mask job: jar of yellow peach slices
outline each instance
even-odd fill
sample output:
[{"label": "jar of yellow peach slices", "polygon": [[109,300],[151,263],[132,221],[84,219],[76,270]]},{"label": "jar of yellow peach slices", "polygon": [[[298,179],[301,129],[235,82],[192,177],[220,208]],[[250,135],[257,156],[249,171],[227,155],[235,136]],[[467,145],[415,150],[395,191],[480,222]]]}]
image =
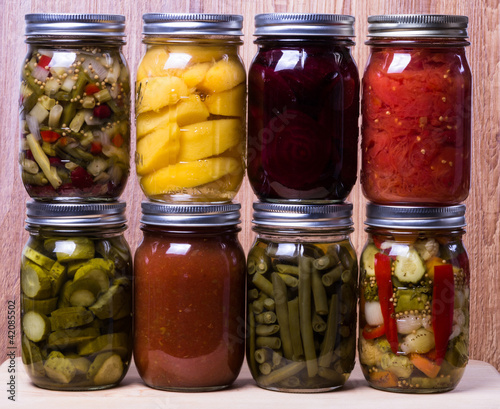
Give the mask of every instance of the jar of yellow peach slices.
[{"label": "jar of yellow peach slices", "polygon": [[229,202],[234,198],[241,184],[244,174],[244,163],[246,96],[246,76],[243,64],[238,54],[242,33],[243,17],[236,15],[195,14],[170,14],[151,13],[143,15],[143,40],[147,48],[138,68],[136,82],[136,124],[137,140],[135,161],[139,182],[145,194],[150,200],[169,202]]}]

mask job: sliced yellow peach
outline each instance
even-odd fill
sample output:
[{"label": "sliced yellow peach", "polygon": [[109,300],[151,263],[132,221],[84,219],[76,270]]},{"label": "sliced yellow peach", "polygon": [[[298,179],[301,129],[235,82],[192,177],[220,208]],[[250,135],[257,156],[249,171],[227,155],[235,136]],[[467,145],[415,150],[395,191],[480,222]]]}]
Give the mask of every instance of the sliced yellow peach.
[{"label": "sliced yellow peach", "polygon": [[212,62],[205,62],[203,63],[199,63],[187,68],[181,75],[181,77],[184,81],[188,87],[192,88],[197,86],[204,79],[207,72],[213,64]]},{"label": "sliced yellow peach", "polygon": [[164,76],[169,75],[165,69],[166,63],[169,57],[169,53],[164,46],[153,46],[147,50],[140,63],[137,72],[137,76],[136,80],[139,82],[144,79],[159,76]]},{"label": "sliced yellow peach", "polygon": [[146,175],[176,162],[180,144],[180,129],[176,123],[168,123],[159,127],[137,142],[136,153],[136,170],[138,175]]},{"label": "sliced yellow peach", "polygon": [[233,158],[212,158],[210,159],[176,164],[168,166],[141,178],[140,183],[146,195],[150,197],[153,196],[177,192],[185,188],[190,188],[206,184],[214,181],[224,176],[241,170],[241,163],[237,160]]},{"label": "sliced yellow peach", "polygon": [[171,54],[178,54],[178,60],[183,59],[191,64],[216,61],[222,59],[226,55],[234,52],[230,47],[226,48],[218,46],[196,45],[171,44],[166,47]]},{"label": "sliced yellow peach", "polygon": [[181,78],[173,76],[167,77],[156,77],[144,79],[137,83],[137,89],[136,112],[138,115],[145,112],[152,111],[157,111],[166,106],[175,104],[183,97],[189,96],[188,88]]},{"label": "sliced yellow peach", "polygon": [[185,161],[187,162],[210,157],[221,153],[243,141],[241,120],[237,119],[220,119],[196,123],[182,128],[180,138],[180,147],[178,159],[181,162]]},{"label": "sliced yellow peach", "polygon": [[241,84],[234,88],[226,91],[206,95],[205,104],[207,107],[209,112],[214,115],[229,116],[234,116],[245,117],[245,98],[246,88],[245,84]]},{"label": "sliced yellow peach", "polygon": [[223,59],[216,62],[207,72],[203,81],[199,84],[198,88],[207,93],[213,93],[222,92],[233,88],[245,81],[246,77],[245,71],[241,63],[238,59],[231,59],[227,60]]},{"label": "sliced yellow peach", "polygon": [[175,111],[168,106],[167,106],[156,112],[152,111],[145,112],[139,115],[136,120],[136,135],[138,140],[153,131],[158,127],[170,122],[176,123]]}]

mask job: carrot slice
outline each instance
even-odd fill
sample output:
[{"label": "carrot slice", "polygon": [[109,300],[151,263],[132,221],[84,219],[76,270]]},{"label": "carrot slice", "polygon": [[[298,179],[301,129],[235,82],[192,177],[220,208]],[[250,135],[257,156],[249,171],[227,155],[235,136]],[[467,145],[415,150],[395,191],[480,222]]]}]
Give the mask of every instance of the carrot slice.
[{"label": "carrot slice", "polygon": [[370,374],[370,379],[373,384],[378,387],[384,388],[388,388],[397,387],[398,379],[396,375],[391,372],[387,371],[378,371]]},{"label": "carrot slice", "polygon": [[419,354],[415,353],[410,353],[410,359],[414,366],[418,368],[422,372],[430,378],[435,378],[438,374],[441,368],[437,363]]}]

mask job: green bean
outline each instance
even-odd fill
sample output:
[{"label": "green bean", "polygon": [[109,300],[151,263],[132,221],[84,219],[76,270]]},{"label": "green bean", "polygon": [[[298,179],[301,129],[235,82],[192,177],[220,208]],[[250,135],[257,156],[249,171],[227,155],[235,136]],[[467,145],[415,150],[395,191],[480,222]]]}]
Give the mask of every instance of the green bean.
[{"label": "green bean", "polygon": [[293,353],[289,324],[287,300],[287,289],[284,282],[278,273],[272,273],[272,280],[274,292],[274,296],[277,320],[280,327],[280,335],[283,345],[283,352],[286,359],[292,359]]},{"label": "green bean", "polygon": [[272,324],[276,322],[276,314],[272,311],[267,311],[262,313],[255,316],[255,321],[260,324]]},{"label": "green bean", "polygon": [[276,334],[279,330],[280,329],[279,325],[266,325],[262,324],[256,326],[256,334],[259,336],[267,336]]},{"label": "green bean", "polygon": [[354,267],[355,263],[354,259],[346,247],[343,246],[339,246],[339,257],[340,261],[344,267],[345,269],[350,270]]},{"label": "green bean", "polygon": [[[248,256],[248,266],[254,266],[255,271],[253,272],[262,274],[268,271],[271,266],[271,262],[269,257],[266,253],[266,250],[260,246],[253,247]],[[249,271],[250,274],[254,274]]]},{"label": "green bean", "polygon": [[[255,357],[256,345],[255,322],[254,315],[251,311],[248,311],[248,357]],[[254,359],[248,359],[248,363],[252,374],[257,375],[257,367],[256,363]]]},{"label": "green bean", "polygon": [[287,274],[295,276],[297,276],[299,275],[299,271],[298,266],[283,264],[278,264],[277,263],[276,268],[279,273]]},{"label": "green bean", "polygon": [[307,370],[309,377],[314,377],[317,373],[317,368],[316,351],[314,345],[314,339],[311,320],[311,274],[312,260],[310,257],[304,256],[299,259],[299,313],[301,334],[303,342],[304,351],[306,360]]},{"label": "green bean", "polygon": [[318,333],[321,333],[325,331],[327,327],[327,325],[323,318],[316,313],[314,313],[312,319],[312,326],[314,331]]},{"label": "green bean", "polygon": [[318,360],[319,366],[324,367],[329,367],[332,360],[333,353],[336,340],[337,336],[337,331],[338,313],[337,309],[338,295],[333,293],[330,300],[330,304],[329,313],[327,321],[327,326],[325,334],[321,348],[320,355]]},{"label": "green bean", "polygon": [[324,285],[323,285],[321,276],[319,270],[313,267],[312,266],[311,273],[311,283],[314,302],[315,309],[316,313],[320,315],[324,315],[328,314],[328,307],[326,290]]},{"label": "green bean", "polygon": [[291,376],[281,381],[280,385],[286,388],[297,388],[301,383],[300,379],[296,376]]},{"label": "green bean", "polygon": [[272,369],[271,364],[265,362],[259,365],[259,370],[263,375],[267,375],[271,373]]},{"label": "green bean", "polygon": [[349,336],[351,332],[348,326],[344,325],[340,327],[338,331],[340,335],[344,338],[350,337]]},{"label": "green bean", "polygon": [[341,385],[343,385],[346,379],[343,373],[339,373],[335,370],[324,367],[320,367],[318,370],[318,375],[325,379],[332,381],[336,384]]},{"label": "green bean", "polygon": [[88,81],[88,77],[87,76],[82,69],[81,71],[79,71],[77,79],[73,89],[71,93],[71,98],[74,98],[78,96],[78,95],[82,95],[85,87]]},{"label": "green bean", "polygon": [[254,300],[258,298],[259,294],[259,293],[258,289],[254,288],[250,290],[249,289],[247,296],[248,296],[248,300]]},{"label": "green bean", "polygon": [[24,171],[22,173],[22,179],[24,183],[32,184],[33,185],[42,186],[48,184],[48,181],[42,171],[35,174],[34,175]]},{"label": "green bean", "polygon": [[261,274],[257,274],[253,275],[252,280],[253,284],[263,292],[269,296],[273,297],[273,287],[272,283],[268,280]]},{"label": "green bean", "polygon": [[259,314],[263,312],[264,308],[264,302],[267,297],[266,294],[262,293],[260,293],[259,297],[255,300],[253,301],[252,306],[252,310],[255,314]]},{"label": "green bean", "polygon": [[277,351],[273,350],[272,352],[272,356],[271,360],[274,368],[275,367],[277,366],[281,363],[282,359],[282,355],[281,351]]},{"label": "green bean", "polygon": [[336,245],[329,246],[325,255],[321,257],[314,260],[313,265],[316,269],[321,270],[325,270],[332,267],[336,266],[340,262]]},{"label": "green bean", "polygon": [[322,280],[323,284],[325,287],[329,287],[339,280],[341,278],[343,270],[343,266],[340,264],[334,268],[330,271],[322,276]]},{"label": "green bean", "polygon": [[341,278],[343,283],[347,283],[351,282],[352,278],[352,274],[351,270],[344,270],[341,275]]},{"label": "green bean", "polygon": [[304,354],[300,332],[299,306],[299,301],[298,297],[297,297],[287,303],[288,307],[289,319],[289,324],[293,353],[293,358],[297,359],[303,356]]},{"label": "green bean", "polygon": [[290,287],[294,288],[298,286],[298,280],[297,278],[287,274],[279,273],[278,273],[288,287]]},{"label": "green bean", "polygon": [[298,362],[293,362],[276,370],[272,371],[269,375],[262,376],[257,379],[258,384],[264,387],[269,386],[273,384],[278,383],[298,373],[306,367],[306,363],[302,361]]},{"label": "green bean", "polygon": [[260,364],[264,363],[265,361],[269,359],[269,352],[270,350],[266,348],[259,348],[261,349],[257,349],[254,354],[255,361]]},{"label": "green bean", "polygon": [[341,311],[342,315],[347,315],[352,312],[353,312],[356,307],[356,300],[355,295],[353,290],[349,284],[342,284],[340,289]]},{"label": "green bean", "polygon": [[261,336],[256,338],[256,346],[260,348],[267,347],[273,349],[280,349],[282,344],[281,340],[277,337]]},{"label": "green bean", "polygon": [[275,310],[275,303],[274,299],[270,298],[266,298],[264,301],[264,307],[269,311],[271,311]]},{"label": "green bean", "polygon": [[69,102],[71,103],[67,104],[63,111],[61,122],[65,127],[69,127],[69,125],[76,113],[76,102]]}]

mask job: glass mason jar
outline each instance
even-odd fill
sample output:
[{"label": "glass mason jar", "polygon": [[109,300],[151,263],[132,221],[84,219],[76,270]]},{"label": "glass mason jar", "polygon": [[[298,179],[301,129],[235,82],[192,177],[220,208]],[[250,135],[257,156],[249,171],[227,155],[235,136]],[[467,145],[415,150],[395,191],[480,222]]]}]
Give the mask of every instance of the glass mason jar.
[{"label": "glass mason jar", "polygon": [[470,185],[471,155],[471,73],[465,53],[468,17],[461,16],[420,15],[369,16],[368,36],[371,53],[363,78],[362,121],[362,158],[361,181],[363,191],[368,200],[379,204],[438,205],[454,205],[463,202],[468,196]]},{"label": "glass mason jar", "polygon": [[254,203],[254,231],[258,234],[248,256],[247,271],[248,304],[247,339],[247,361],[252,375],[260,388],[286,392],[319,392],[337,389],[345,384],[354,366],[356,345],[357,261],[355,252],[350,241],[352,208],[352,204],[328,205],[290,205],[270,203]]},{"label": "glass mason jar", "polygon": [[22,326],[22,358],[29,376],[35,385],[46,389],[79,391],[103,389],[115,386],[122,380],[128,369],[132,354],[132,263],[130,250],[123,234],[126,228],[125,203],[113,202],[102,204],[52,204],[28,201],[26,227],[30,235],[22,254],[21,270]]},{"label": "glass mason jar", "polygon": [[356,180],[357,163],[359,102],[359,80],[358,71],[350,50],[354,43],[351,39],[354,35],[354,17],[341,15],[276,13],[256,15],[255,21],[258,50],[249,71],[248,143],[247,156],[249,181],[259,200],[275,202],[328,203],[345,201]]},{"label": "glass mason jar", "polygon": [[446,207],[392,207],[367,204],[368,241],[361,255],[360,268],[360,305],[359,358],[364,375],[371,387],[392,392],[421,393],[443,392],[453,389],[460,381],[468,361],[469,332],[469,281],[470,277],[468,257],[462,242],[465,223],[465,205]]},{"label": "glass mason jar", "polygon": [[29,14],[25,16],[28,53],[23,63],[20,90],[20,154],[19,158],[22,180],[29,195],[36,200],[71,200],[80,202],[116,200],[123,191],[129,174],[130,138],[130,86],[129,71],[121,50],[124,43],[125,17],[117,15],[67,14]]},{"label": "glass mason jar", "polygon": [[238,52],[241,41],[243,17],[236,15],[199,14],[153,14],[144,14],[143,42],[148,46],[138,68],[136,86],[136,105],[137,145],[135,159],[140,186],[150,200],[168,202],[229,202],[234,198],[240,187],[244,174],[244,154],[246,130],[246,73]]},{"label": "glass mason jar", "polygon": [[238,375],[244,358],[245,324],[245,256],[237,236],[240,221],[239,204],[216,205],[185,205],[142,202],[142,229],[144,236],[135,254],[135,336],[134,359],[140,376],[148,386],[159,389],[177,391],[206,391],[223,389],[231,385]]}]

